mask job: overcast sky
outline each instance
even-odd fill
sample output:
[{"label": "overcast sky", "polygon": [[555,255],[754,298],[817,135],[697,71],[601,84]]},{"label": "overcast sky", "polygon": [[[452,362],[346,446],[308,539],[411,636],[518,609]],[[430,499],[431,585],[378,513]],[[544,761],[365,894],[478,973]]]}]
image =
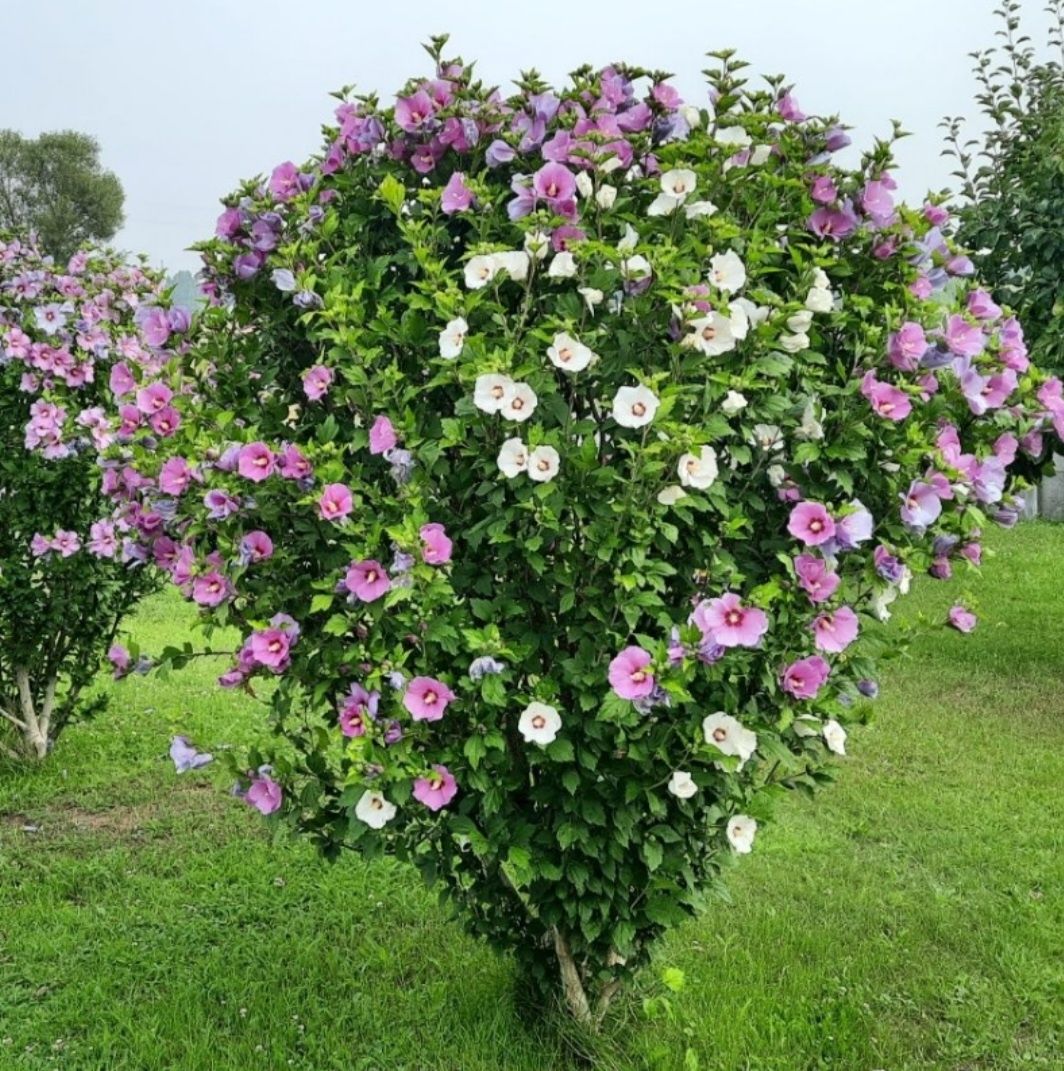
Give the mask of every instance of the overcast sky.
[{"label": "overcast sky", "polygon": [[[938,123],[944,114],[973,114],[970,52],[994,41],[996,0],[578,0],[538,4],[522,0],[370,0],[51,0],[34,3],[3,0],[0,21],[5,47],[0,72],[0,124],[32,137],[45,130],[74,127],[98,137],[106,166],[118,173],[126,192],[126,224],[116,242],[172,270],[198,267],[186,246],[212,232],[220,198],[242,179],[268,170],[284,159],[302,160],[320,147],[320,129],[336,104],[327,93],[349,83],[388,99],[407,77],[431,70],[419,44],[435,33],[450,32],[452,51],[476,62],[481,77],[506,89],[519,70],[534,66],[556,84],[581,63],[605,64],[616,59],[673,71],[686,98],[703,105],[705,52],[733,46],[761,73],[786,73],[804,110],[822,115],[837,112],[854,127],[858,147],[887,132],[895,116],[914,134],[899,149],[901,188],[909,199],[950,183]],[[1047,25],[1040,0],[1026,0],[1026,29],[1043,42]]]}]

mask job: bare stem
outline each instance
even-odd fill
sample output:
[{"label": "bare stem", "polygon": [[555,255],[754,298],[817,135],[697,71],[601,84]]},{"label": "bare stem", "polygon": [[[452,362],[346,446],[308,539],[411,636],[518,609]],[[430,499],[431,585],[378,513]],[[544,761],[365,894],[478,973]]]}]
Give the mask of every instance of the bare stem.
[{"label": "bare stem", "polygon": [[578,1022],[589,1025],[593,1024],[591,1011],[585,990],[567,940],[557,927],[553,927],[552,932],[555,950],[559,963],[563,992],[569,1011]]}]

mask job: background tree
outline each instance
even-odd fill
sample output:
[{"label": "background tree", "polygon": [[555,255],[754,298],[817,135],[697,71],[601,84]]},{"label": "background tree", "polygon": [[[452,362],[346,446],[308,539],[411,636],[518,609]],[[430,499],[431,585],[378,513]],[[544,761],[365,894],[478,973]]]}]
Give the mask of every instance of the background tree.
[{"label": "background tree", "polygon": [[1019,0],[1008,0],[996,11],[1002,21],[998,45],[973,55],[980,90],[975,98],[988,124],[986,136],[964,140],[965,121],[962,117],[946,118],[947,146],[945,153],[957,161],[956,175],[961,181],[960,240],[974,251],[983,279],[1017,311],[1035,359],[1045,368],[1064,367],[1064,68],[1064,0],[1051,0],[1046,9],[1053,19],[1049,39],[1052,58],[1040,63],[1030,36],[1022,33]]},{"label": "background tree", "polygon": [[35,140],[23,138],[17,131],[1,130],[0,135],[0,227],[18,234],[37,233],[41,250],[65,261],[77,248],[88,242],[104,242],[113,237],[123,222],[124,193],[117,175],[103,169],[99,158],[100,150],[97,141],[89,135],[74,131],[45,132]]},{"label": "background tree", "polygon": [[[144,423],[158,439],[166,436],[176,419],[150,388],[151,376],[166,368],[170,354],[188,326],[187,314],[159,307],[166,298],[161,277],[141,267],[128,265],[108,251],[81,251],[61,266],[44,258],[35,245],[0,235],[0,637],[0,756],[43,760],[66,724],[101,708],[100,697],[83,697],[124,616],[154,582],[125,539],[131,521],[104,494],[129,481],[127,472],[99,464],[99,452]],[[119,648],[112,652],[118,675],[134,669],[134,660]],[[139,369],[147,393],[130,397],[131,368]],[[109,419],[102,408],[125,400],[120,418]],[[44,399],[44,394],[61,393],[58,404]]]}]

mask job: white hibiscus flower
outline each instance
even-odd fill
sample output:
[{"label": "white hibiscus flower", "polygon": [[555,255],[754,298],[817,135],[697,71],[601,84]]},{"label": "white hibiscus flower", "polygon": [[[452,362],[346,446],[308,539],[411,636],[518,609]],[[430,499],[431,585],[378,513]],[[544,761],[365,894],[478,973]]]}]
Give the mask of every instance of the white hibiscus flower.
[{"label": "white hibiscus flower", "polygon": [[735,415],[747,406],[748,401],[742,393],[730,389],[721,404],[721,409],[726,415],[731,416]]},{"label": "white hibiscus flower", "polygon": [[703,722],[703,731],[706,742],[712,745],[725,755],[736,756],[740,759],[740,769],[753,754],[757,745],[757,738],[754,732],[743,727],[737,719],[723,712],[718,712],[706,717]]},{"label": "white hibiscus flower", "polygon": [[612,208],[616,200],[617,194],[617,188],[609,184],[605,184],[600,187],[595,196],[598,207],[604,210],[608,210]]},{"label": "white hibiscus flower", "polygon": [[620,264],[622,276],[628,281],[639,282],[649,277],[652,273],[652,269],[648,259],[639,253],[623,260]]},{"label": "white hibiscus flower", "polygon": [[749,148],[752,143],[752,138],[742,126],[732,126],[719,129],[712,134],[714,141],[720,144],[741,149]]},{"label": "white hibiscus flower", "polygon": [[697,793],[698,787],[688,771],[675,770],[672,775],[667,786],[668,791],[677,798],[684,799],[689,799]]},{"label": "white hibiscus flower", "polygon": [[770,465],[766,470],[767,477],[771,486],[778,489],[782,486],[786,479],[786,471],[782,465]]},{"label": "white hibiscus flower", "polygon": [[493,255],[500,269],[506,271],[513,281],[522,282],[527,278],[530,265],[530,258],[527,252],[520,250],[497,253]]},{"label": "white hibiscus flower", "polygon": [[808,292],[805,302],[805,307],[813,313],[827,313],[833,310],[834,300],[832,292],[828,289],[813,287]]},{"label": "white hibiscus flower", "polygon": [[782,451],[784,444],[782,432],[779,426],[772,424],[756,424],[753,429],[753,443],[766,452],[773,452]]},{"label": "white hibiscus flower", "polygon": [[534,743],[544,747],[555,739],[563,721],[555,707],[534,700],[528,704],[519,719],[518,729],[526,742]]},{"label": "white hibiscus flower", "polygon": [[749,854],[752,849],[754,839],[758,826],[756,820],[746,815],[734,815],[729,819],[726,829],[727,838],[733,850],[739,854]]},{"label": "white hibiscus flower", "polygon": [[740,297],[733,300],[730,304],[730,308],[737,306],[743,309],[751,326],[755,327],[766,321],[770,312],[769,307],[756,304],[745,297]]},{"label": "white hibiscus flower", "polygon": [[357,818],[371,828],[380,829],[395,816],[397,810],[395,805],[387,800],[378,792],[367,790],[361,796],[355,806],[355,814]]},{"label": "white hibiscus flower", "polygon": [[634,250],[638,241],[638,234],[630,223],[625,223],[625,233],[618,243],[617,247],[618,251],[627,252]]},{"label": "white hibiscus flower", "polygon": [[695,173],[688,169],[671,169],[660,176],[661,191],[647,209],[648,216],[657,216],[668,215],[674,212],[696,188],[697,180]]},{"label": "white hibiscus flower", "polygon": [[472,257],[466,264],[464,273],[466,286],[470,289],[478,289],[482,288],[492,281],[502,266],[494,254],[482,254]]},{"label": "white hibiscus flower", "polygon": [[681,486],[677,485],[669,485],[661,490],[657,496],[658,503],[665,506],[669,506],[673,505],[678,501],[688,496]]},{"label": "white hibiscus flower", "polygon": [[811,400],[804,407],[801,424],[793,431],[796,438],[813,441],[817,441],[824,438],[823,426],[817,418],[815,401]]},{"label": "white hibiscus flower", "polygon": [[568,251],[563,251],[556,254],[552,259],[547,271],[548,278],[571,278],[577,273],[576,261],[572,253]]},{"label": "white hibiscus flower", "polygon": [[897,588],[891,584],[875,592],[872,599],[872,610],[878,620],[882,622],[888,621],[892,615],[889,607],[896,599],[899,593]]},{"label": "white hibiscus flower", "polygon": [[736,301],[732,301],[729,305],[729,322],[733,337],[739,341],[745,339],[749,333],[750,321],[745,306]]},{"label": "white hibiscus flower", "polygon": [[439,350],[441,357],[448,359],[455,359],[461,354],[468,331],[468,324],[463,317],[450,320],[439,336]]},{"label": "white hibiscus flower", "polygon": [[544,260],[550,248],[550,235],[542,230],[529,231],[525,236],[523,245],[525,253],[536,260]]},{"label": "white hibiscus flower", "polygon": [[810,340],[807,334],[803,333],[783,335],[779,340],[779,345],[782,350],[789,354],[797,354],[810,348]]},{"label": "white hibiscus flower", "polygon": [[652,421],[660,403],[658,397],[647,387],[640,385],[633,387],[622,387],[618,389],[612,404],[612,414],[615,421],[623,427],[632,428],[643,427]]},{"label": "white hibiscus flower", "polygon": [[812,324],[813,316],[810,310],[804,309],[791,315],[786,322],[789,330],[797,334],[807,332]]},{"label": "white hibiscus flower", "polygon": [[706,200],[699,200],[684,203],[684,210],[685,216],[689,219],[708,218],[717,212],[717,207],[713,202]]},{"label": "white hibiscus flower", "polygon": [[527,383],[513,383],[511,390],[504,400],[499,412],[504,418],[520,422],[528,420],[535,411],[538,401],[537,395]]},{"label": "white hibiscus flower", "polygon": [[733,331],[731,318],[717,311],[713,311],[707,315],[690,321],[689,326],[692,332],[684,337],[683,345],[695,348],[709,356],[718,356],[736,349],[736,339]]},{"label": "white hibiscus flower", "polygon": [[710,282],[719,289],[727,293],[733,293],[739,290],[745,283],[747,276],[745,266],[741,258],[731,249],[723,253],[717,253],[711,258],[708,276]]},{"label": "white hibiscus flower", "polygon": [[845,729],[835,719],[830,719],[824,724],[822,732],[826,746],[833,752],[840,755],[846,755],[845,746],[847,735]]},{"label": "white hibiscus flower", "polygon": [[528,452],[524,444],[520,439],[515,437],[507,440],[503,443],[497,458],[497,463],[500,470],[509,480],[528,470]]},{"label": "white hibiscus flower", "polygon": [[513,392],[514,384],[510,377],[497,373],[489,373],[478,376],[475,382],[474,393],[474,403],[479,410],[488,413],[495,413],[500,412]]},{"label": "white hibiscus flower", "polygon": [[590,287],[579,287],[578,292],[584,300],[589,311],[593,314],[596,307],[603,301],[605,296],[602,290]]},{"label": "white hibiscus flower", "polygon": [[678,463],[678,472],[680,481],[683,486],[699,489],[709,489],[718,477],[718,467],[716,451],[711,446],[702,446],[699,454],[686,453],[681,456]]},{"label": "white hibiscus flower", "polygon": [[546,483],[553,479],[558,473],[560,466],[560,457],[557,451],[551,446],[541,445],[532,450],[528,457],[527,468],[529,478],[536,482]]},{"label": "white hibiscus flower", "polygon": [[595,357],[591,350],[567,333],[561,332],[555,335],[552,344],[547,351],[548,358],[554,366],[565,371],[573,373],[585,370]]}]

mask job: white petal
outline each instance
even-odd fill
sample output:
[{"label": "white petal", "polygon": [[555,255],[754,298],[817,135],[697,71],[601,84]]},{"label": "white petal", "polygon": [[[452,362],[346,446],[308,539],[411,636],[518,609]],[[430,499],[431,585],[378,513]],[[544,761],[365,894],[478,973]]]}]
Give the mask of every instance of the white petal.
[{"label": "white petal", "polygon": [[543,746],[550,743],[555,739],[563,721],[555,707],[536,701],[529,703],[521,715],[518,724],[518,729],[525,740]]},{"label": "white petal", "polygon": [[675,770],[668,783],[667,788],[670,793],[680,799],[689,799],[697,793],[698,787],[687,771]]},{"label": "white petal", "polygon": [[754,839],[758,826],[757,822],[751,817],[744,815],[734,815],[729,821],[726,828],[726,835],[733,849],[739,854],[748,854],[752,849]]},{"label": "white petal", "polygon": [[713,215],[717,210],[717,206],[710,201],[706,200],[700,200],[698,201],[689,202],[684,205],[684,213],[688,219],[707,218]]},{"label": "white petal", "polygon": [[464,273],[466,286],[470,289],[479,289],[487,285],[494,277],[501,265],[493,254],[475,256],[467,262]]},{"label": "white petal", "polygon": [[558,368],[571,373],[575,373],[586,369],[595,356],[590,349],[568,334],[563,332],[555,335],[552,345],[547,350],[548,357],[553,365]]},{"label": "white petal", "polygon": [[514,388],[514,383],[509,377],[496,373],[489,373],[478,376],[475,382],[474,393],[474,403],[482,412],[493,413],[500,412],[511,396]]},{"label": "white petal", "polygon": [[533,450],[528,457],[527,469],[530,479],[540,483],[550,482],[558,472],[560,465],[560,456],[552,446],[541,445]]},{"label": "white petal", "polygon": [[493,255],[501,270],[505,270],[512,280],[520,282],[526,279],[529,271],[530,261],[529,254],[522,250],[497,253]]},{"label": "white petal", "polygon": [[572,253],[568,251],[563,251],[556,254],[552,259],[547,272],[549,278],[569,278],[575,275],[577,271],[577,266]]},{"label": "white petal", "polygon": [[623,427],[634,428],[643,427],[652,421],[660,403],[656,395],[646,387],[640,386],[619,388],[613,400],[612,413],[614,420]]},{"label": "white petal", "polygon": [[752,138],[742,126],[733,126],[725,128],[719,128],[712,136],[717,143],[738,148],[748,148],[752,143]]},{"label": "white petal", "polygon": [[721,290],[729,293],[733,293],[741,289],[746,280],[747,275],[744,263],[738,255],[732,250],[713,255],[710,262],[709,281]]},{"label": "white petal", "polygon": [[511,479],[526,471],[528,463],[528,456],[525,444],[518,438],[512,438],[505,441],[502,445],[497,460],[498,467],[506,477]]},{"label": "white petal", "polygon": [[387,800],[378,792],[366,790],[356,804],[355,811],[356,817],[370,827],[376,829],[380,829],[396,815],[396,806]]},{"label": "white petal", "polygon": [[845,746],[847,734],[844,728],[834,719],[830,719],[825,723],[822,731],[824,740],[828,748],[834,753],[845,756]]},{"label": "white petal", "polygon": [[682,199],[663,193],[659,193],[647,208],[647,215],[651,217],[657,217],[671,214],[682,204]]},{"label": "white petal", "polygon": [[500,411],[504,418],[520,422],[528,420],[533,414],[538,403],[537,395],[527,383],[514,383],[508,396],[504,401]]},{"label": "white petal", "polygon": [[619,251],[626,252],[634,249],[638,240],[638,235],[630,223],[626,223],[625,228],[625,234],[619,242],[617,247]]},{"label": "white petal", "polygon": [[661,490],[657,496],[658,503],[662,505],[669,506],[686,497],[686,493],[680,485],[670,485]]},{"label": "white petal", "polygon": [[537,260],[544,260],[550,247],[550,236],[542,230],[536,230],[527,233],[523,243],[525,253]]}]

